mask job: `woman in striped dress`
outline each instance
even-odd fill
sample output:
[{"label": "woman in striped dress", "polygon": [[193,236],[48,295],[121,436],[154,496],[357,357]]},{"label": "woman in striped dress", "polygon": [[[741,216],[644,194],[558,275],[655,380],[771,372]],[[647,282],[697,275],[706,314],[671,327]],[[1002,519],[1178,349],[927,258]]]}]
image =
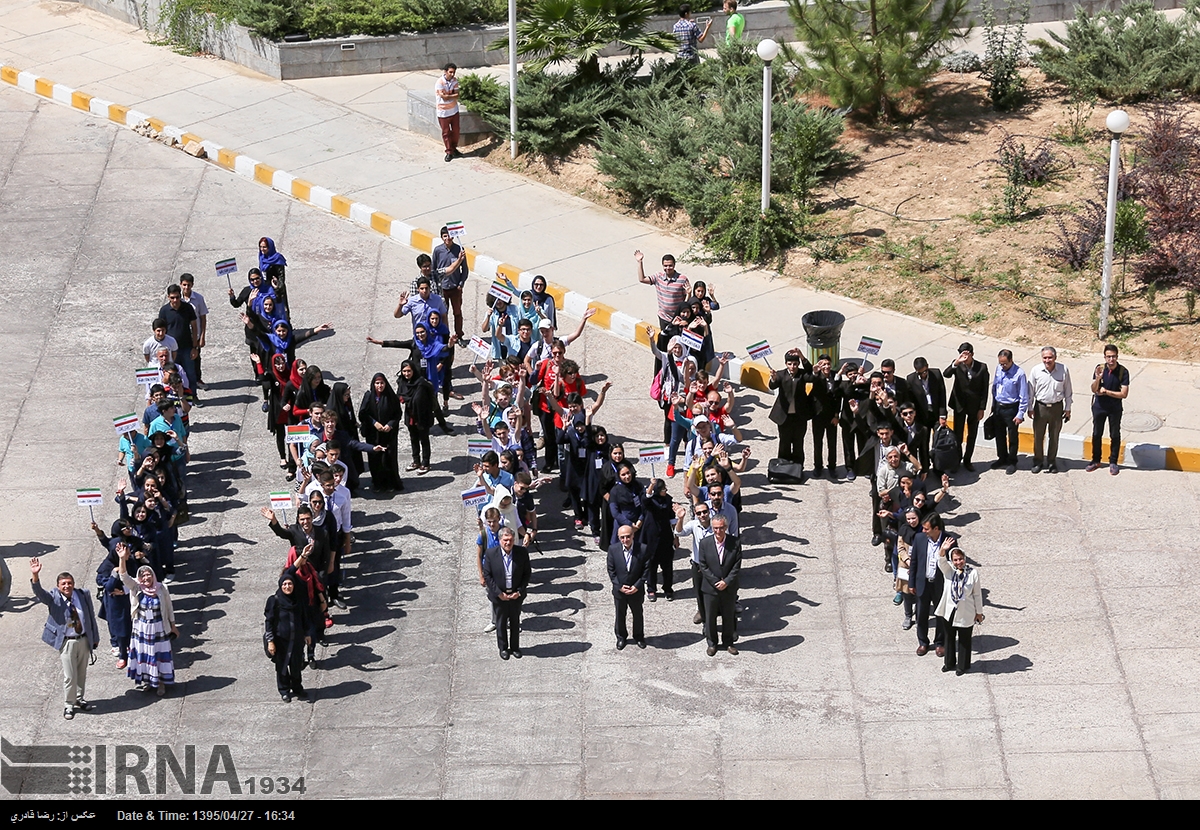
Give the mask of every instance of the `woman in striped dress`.
[{"label": "woman in striped dress", "polygon": [[154,688],[160,697],[166,694],[166,686],[174,683],[174,668],[170,642],[178,635],[170,596],[165,585],[157,581],[153,569],[148,566],[139,568],[135,579],[130,577],[127,570],[128,550],[124,548],[120,555],[119,574],[129,593],[133,620],[127,675],[136,681],[137,688],[142,691]]}]

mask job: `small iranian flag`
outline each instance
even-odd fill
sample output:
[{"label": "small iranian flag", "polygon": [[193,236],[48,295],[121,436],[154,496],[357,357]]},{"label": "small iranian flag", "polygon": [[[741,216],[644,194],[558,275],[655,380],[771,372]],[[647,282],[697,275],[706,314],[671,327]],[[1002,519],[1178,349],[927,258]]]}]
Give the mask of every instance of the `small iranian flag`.
[{"label": "small iranian flag", "polygon": [[141,369],[136,371],[136,381],[138,385],[146,387],[152,386],[160,382],[160,370],[156,368]]},{"label": "small iranian flag", "polygon": [[103,502],[103,494],[101,489],[97,488],[76,489],[77,501],[77,506],[86,506],[101,505]]},{"label": "small iranian flag", "polygon": [[751,345],[747,347],[747,351],[751,359],[757,360],[773,354],[773,352],[767,340],[763,340]]},{"label": "small iranian flag", "polygon": [[283,510],[292,508],[292,498],[290,492],[270,492],[270,504],[272,509]]},{"label": "small iranian flag", "polygon": [[291,444],[307,444],[312,436],[312,434],[308,426],[302,425],[286,426],[286,443]]},{"label": "small iranian flag", "polygon": [[488,295],[496,298],[506,304],[511,304],[513,300],[513,293],[501,280],[495,280],[492,284],[489,290]]},{"label": "small iranian flag", "polygon": [[138,416],[133,413],[113,418],[114,429],[117,435],[121,435],[128,432],[136,430],[138,425]]},{"label": "small iranian flag", "polygon": [[867,354],[877,355],[880,351],[883,341],[881,339],[863,336],[860,341],[857,351]]},{"label": "small iranian flag", "polygon": [[465,231],[464,222],[457,220],[446,222],[447,230],[452,239],[458,239],[465,235]]},{"label": "small iranian flag", "polygon": [[688,330],[684,330],[678,335],[680,343],[692,351],[699,351],[703,345],[703,338]]},{"label": "small iranian flag", "polygon": [[237,269],[236,258],[228,258],[217,262],[215,265],[217,275],[220,276],[236,273]]},{"label": "small iranian flag", "polygon": [[650,464],[661,463],[665,458],[665,445],[652,445],[650,446],[639,448],[639,463]]},{"label": "small iranian flag", "polygon": [[481,457],[493,448],[491,441],[486,438],[479,437],[477,438],[469,438],[467,443],[468,447],[468,455],[474,457]]}]

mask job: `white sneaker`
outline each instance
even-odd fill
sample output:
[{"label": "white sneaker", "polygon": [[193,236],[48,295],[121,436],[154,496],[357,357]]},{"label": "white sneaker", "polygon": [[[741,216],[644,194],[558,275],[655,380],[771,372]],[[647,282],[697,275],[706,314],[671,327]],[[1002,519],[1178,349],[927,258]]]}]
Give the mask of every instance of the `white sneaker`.
[{"label": "white sneaker", "polygon": [[496,626],[494,623],[490,623],[484,628],[484,633],[491,633],[496,630]]}]

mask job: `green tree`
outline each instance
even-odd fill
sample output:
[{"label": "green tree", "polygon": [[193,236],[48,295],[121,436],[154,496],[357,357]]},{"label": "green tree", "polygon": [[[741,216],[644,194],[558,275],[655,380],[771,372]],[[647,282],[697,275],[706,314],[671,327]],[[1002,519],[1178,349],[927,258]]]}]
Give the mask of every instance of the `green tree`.
[{"label": "green tree", "polygon": [[[650,18],[659,11],[655,0],[537,0],[517,23],[517,53],[525,62],[527,71],[540,72],[551,64],[562,61],[575,61],[578,75],[585,79],[598,79],[600,75],[600,52],[614,41],[635,57],[653,48],[674,53],[679,43],[671,32],[647,31]],[[508,40],[507,36],[490,45],[488,49],[508,49]]]},{"label": "green tree", "polygon": [[810,82],[830,96],[836,106],[853,108],[872,118],[894,121],[901,115],[903,101],[922,89],[938,68],[938,61],[955,38],[970,28],[962,21],[967,0],[936,0],[789,0],[790,12],[797,29],[797,36],[805,45],[804,53],[788,52]]}]

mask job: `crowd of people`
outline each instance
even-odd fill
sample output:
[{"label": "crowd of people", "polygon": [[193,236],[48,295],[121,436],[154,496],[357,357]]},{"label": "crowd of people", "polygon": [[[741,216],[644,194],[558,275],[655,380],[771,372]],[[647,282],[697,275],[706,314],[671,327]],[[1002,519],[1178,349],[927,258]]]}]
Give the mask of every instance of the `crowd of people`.
[{"label": "crowd of people", "polygon": [[[659,328],[646,328],[654,360],[649,395],[661,414],[665,477],[642,478],[637,456],[598,422],[611,381],[590,392],[567,347],[583,336],[590,310],[571,333],[559,332],[557,303],[540,275],[523,292],[497,273],[509,291],[490,291],[480,330],[484,358],[474,342],[468,373],[479,381],[478,397],[467,404],[475,419],[473,504],[478,514],[473,566],[493,608],[484,632],[495,632],[501,659],[520,658],[520,614],[532,572],[530,549],[539,550],[539,513],[560,508],[581,538],[605,553],[614,604],[616,648],[646,647],[645,603],[676,599],[676,550],[690,550],[691,585],[708,655],[737,654],[743,474],[752,455],[738,424],[738,400],[725,374],[731,355],[713,347],[713,320],[720,307],[711,287],[686,279],[666,253],[660,271],[647,276],[641,251],[634,252],[638,277],[656,293]],[[996,469],[1018,469],[1018,427],[1029,417],[1035,427],[1032,472],[1058,473],[1058,439],[1074,405],[1071,376],[1050,346],[1028,376],[1003,349],[992,372],[965,342],[942,372],[918,356],[906,378],[885,358],[874,371],[865,361],[790,350],[768,384],[777,393],[769,418],[779,428],[776,460],[800,485],[810,475],[836,478],[840,443],[845,481],[868,478],[873,546],[881,546],[895,604],[904,608],[904,630],[916,628],[919,656],[934,648],[949,672],[969,670],[972,626],[983,619],[979,572],[942,518],[953,475],[973,472],[978,430],[997,443]],[[285,542],[277,590],[264,608],[263,649],[274,664],[281,699],[308,699],[301,675],[345,602],[342,567],[353,546],[352,501],[368,476],[373,496],[387,498],[405,488],[399,465],[399,429],[409,432],[412,460],[404,472],[421,476],[430,471],[432,426],[455,435],[447,416],[463,395],[454,389],[454,354],[466,339],[461,296],[468,276],[463,248],[442,228],[442,245],[416,259],[417,274],[397,302],[393,317],[411,323],[411,338],[367,342],[408,351],[393,384],[385,371],[375,372],[357,407],[347,382],[326,383],[322,370],[296,355],[297,348],[333,326],[294,327],[287,293],[286,260],[268,237],[259,240],[259,263],[240,292],[229,289],[229,303],[240,312],[252,372],[286,480],[295,482],[290,526],[271,507],[260,510],[273,534]],[[141,688],[163,695],[174,680],[172,644],[179,633],[169,587],[174,580],[179,526],[188,520],[189,414],[199,405],[208,309],[190,274],[183,274],[152,321],[141,355],[153,376],[137,426],[118,439],[125,479],[113,495],[119,515],[108,532],[90,525],[106,554],[96,573],[98,616],[70,573],[59,574],[54,594],[39,585],[40,561],[30,564],[34,594],[52,610],[44,639],[63,655],[65,719],[94,707],[84,695],[87,660],[99,644],[98,618],[106,621],[115,665]],[[1105,424],[1111,438],[1110,473],[1117,475],[1122,404],[1130,377],[1110,344],[1091,378],[1094,431],[1090,471],[1099,470]],[[811,424],[813,464],[808,468],[804,446]]]}]

